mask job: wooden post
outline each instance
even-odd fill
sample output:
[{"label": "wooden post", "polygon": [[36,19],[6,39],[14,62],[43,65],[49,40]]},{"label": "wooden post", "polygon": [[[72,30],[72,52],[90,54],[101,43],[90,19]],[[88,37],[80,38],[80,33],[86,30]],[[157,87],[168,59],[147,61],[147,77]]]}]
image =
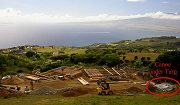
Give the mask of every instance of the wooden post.
[{"label": "wooden post", "polygon": [[0,76],[0,86],[2,86],[2,76]]}]

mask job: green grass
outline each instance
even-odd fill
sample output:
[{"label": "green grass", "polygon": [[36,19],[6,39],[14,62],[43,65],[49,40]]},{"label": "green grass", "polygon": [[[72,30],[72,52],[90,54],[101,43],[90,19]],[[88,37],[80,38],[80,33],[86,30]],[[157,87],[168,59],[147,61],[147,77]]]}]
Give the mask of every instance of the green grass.
[{"label": "green grass", "polygon": [[57,51],[60,52],[64,52],[64,54],[69,54],[70,55],[74,53],[83,54],[84,54],[87,49],[83,48],[75,48],[67,47],[55,46],[54,48],[50,47],[43,47],[45,48],[41,47],[38,47],[34,48],[38,51],[37,52],[45,53],[44,52],[50,53],[57,52]]},{"label": "green grass", "polygon": [[6,69],[7,72],[4,74],[14,75],[18,73],[18,70],[23,70],[21,71],[26,72],[30,71],[26,68],[14,66],[10,67],[7,67],[7,71]]},{"label": "green grass", "polygon": [[124,56],[126,56],[126,60],[134,60],[134,57],[137,56],[138,56],[138,59],[141,59],[143,57],[150,57],[151,59],[151,61],[155,61],[155,59],[161,54],[159,53],[128,53]]},{"label": "green grass", "polygon": [[27,96],[16,98],[17,97],[5,99],[1,98],[0,99],[0,105],[180,105],[180,95],[175,95],[171,97],[156,97],[152,95],[142,96],[106,96],[88,95],[84,95],[86,96],[72,97],[53,96]]},{"label": "green grass", "polygon": [[65,48],[64,51],[65,54],[69,54],[70,55],[74,53],[83,54],[85,54],[85,51],[88,49],[76,48]]}]

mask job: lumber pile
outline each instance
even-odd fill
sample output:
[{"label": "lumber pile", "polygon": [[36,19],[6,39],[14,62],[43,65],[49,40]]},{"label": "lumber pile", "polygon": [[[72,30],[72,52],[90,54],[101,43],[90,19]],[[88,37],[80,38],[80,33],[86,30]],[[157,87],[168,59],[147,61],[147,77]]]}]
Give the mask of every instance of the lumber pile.
[{"label": "lumber pile", "polygon": [[32,75],[27,75],[29,76],[24,76],[28,79],[30,80],[37,81],[41,79]]},{"label": "lumber pile", "polygon": [[85,73],[89,76],[88,77],[92,78],[90,77],[102,77],[104,75],[101,73],[96,69],[84,69]]},{"label": "lumber pile", "polygon": [[97,82],[95,81],[102,79],[104,77],[93,77],[89,79],[89,81],[93,82]]},{"label": "lumber pile", "polygon": [[121,74],[113,68],[111,69],[114,70],[120,77],[121,75]]},{"label": "lumber pile", "polygon": [[113,73],[112,73],[107,69],[103,67],[103,69],[107,71],[109,74],[113,75]]},{"label": "lumber pile", "polygon": [[56,69],[49,70],[46,72],[41,73],[42,76],[50,76],[63,75],[61,74],[66,75],[77,76],[81,75],[82,72],[81,69],[77,68],[69,68],[71,67],[67,68],[63,68],[63,70],[60,66],[59,68],[54,68]]},{"label": "lumber pile", "polygon": [[89,82],[88,82],[84,79],[81,77],[77,79],[79,80],[78,81],[84,85],[89,85]]}]

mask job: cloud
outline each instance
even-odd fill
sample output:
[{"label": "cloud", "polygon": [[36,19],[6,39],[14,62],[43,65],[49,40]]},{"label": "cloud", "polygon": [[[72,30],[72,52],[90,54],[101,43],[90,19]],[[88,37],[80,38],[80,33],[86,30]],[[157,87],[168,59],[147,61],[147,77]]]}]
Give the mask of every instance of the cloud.
[{"label": "cloud", "polygon": [[25,14],[18,10],[16,10],[12,8],[9,8],[5,9],[0,9],[0,21],[1,25],[3,23],[55,23],[72,22],[86,22],[103,21],[120,20],[127,19],[140,18],[144,17],[148,17],[158,19],[167,19],[180,20],[180,15],[178,14],[168,14],[161,12],[157,12],[141,14],[131,15],[126,16],[116,15],[101,14],[94,16],[78,17],[74,17],[70,15],[66,14],[68,15],[59,16],[49,15],[42,13]]},{"label": "cloud", "polygon": [[144,2],[146,0],[127,0],[127,2]]},{"label": "cloud", "polygon": [[164,1],[160,3],[167,4],[170,2]]}]

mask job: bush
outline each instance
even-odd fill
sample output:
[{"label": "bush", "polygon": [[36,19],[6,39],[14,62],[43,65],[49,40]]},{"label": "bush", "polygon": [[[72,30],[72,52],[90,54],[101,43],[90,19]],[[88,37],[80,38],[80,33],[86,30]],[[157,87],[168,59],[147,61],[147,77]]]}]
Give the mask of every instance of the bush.
[{"label": "bush", "polygon": [[136,60],[136,62],[134,64],[136,68],[141,68],[143,66],[143,62],[139,60]]},{"label": "bush", "polygon": [[64,60],[70,57],[67,55],[60,55],[58,56],[54,56],[50,58],[53,60]]},{"label": "bush", "polygon": [[32,51],[28,51],[26,54],[26,55],[28,58],[32,57],[36,55],[36,53]]}]

